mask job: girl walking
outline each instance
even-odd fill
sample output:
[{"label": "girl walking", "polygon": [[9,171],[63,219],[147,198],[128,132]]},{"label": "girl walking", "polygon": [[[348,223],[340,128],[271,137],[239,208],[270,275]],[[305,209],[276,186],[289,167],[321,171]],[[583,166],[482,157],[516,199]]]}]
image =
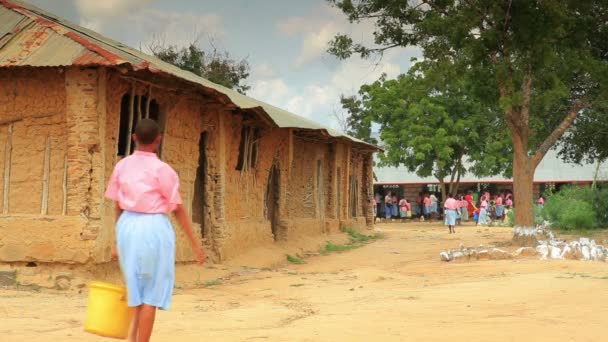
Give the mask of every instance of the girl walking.
[{"label": "girl walking", "polygon": [[193,230],[180,196],[180,183],[177,174],[170,166],[159,159],[155,153],[161,141],[158,126],[154,120],[144,119],[138,122],[133,139],[136,144],[136,152],[118,162],[110,178],[105,196],[116,202],[116,232],[118,259],[126,283],[128,298],[128,306],[135,307],[135,313],[129,333],[129,341],[148,342],[151,336],[157,308],[165,311],[169,308],[173,291],[175,272],[175,234],[168,216],[172,211],[190,242],[199,265],[203,264],[206,258],[199,241],[194,235]]}]

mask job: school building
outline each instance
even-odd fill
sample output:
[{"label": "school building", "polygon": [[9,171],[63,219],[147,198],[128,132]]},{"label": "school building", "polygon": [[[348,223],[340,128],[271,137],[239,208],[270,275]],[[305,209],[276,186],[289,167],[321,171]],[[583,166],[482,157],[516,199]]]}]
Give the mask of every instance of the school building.
[{"label": "school building", "polygon": [[[283,110],[232,91],[23,2],[15,0],[0,0],[0,262],[101,263],[109,261],[114,237],[114,207],[102,196],[115,163],[135,149],[130,137],[139,118],[154,118],[161,124],[164,139],[158,155],[177,171],[181,179],[182,196],[204,246],[214,261],[225,260],[262,243],[279,243],[301,235],[321,235],[344,226],[372,226],[372,160],[376,147],[337,132]],[[178,242],[176,259],[181,262],[193,260],[190,248],[180,229],[176,229]]]},{"label": "school building", "polygon": [[[590,185],[596,178],[601,187],[608,182],[608,163],[598,164],[586,164],[580,165],[564,162],[555,150],[550,150],[537,168],[534,177],[534,193],[535,199],[547,190],[558,190],[565,185]],[[400,198],[404,196],[410,201],[414,201],[420,192],[440,192],[440,182],[434,177],[420,177],[403,167],[378,167],[373,169],[376,179],[374,185],[374,193],[385,194],[387,190],[396,193]],[[460,179],[459,193],[469,191],[478,192],[487,190],[494,194],[501,192],[513,191],[513,180],[499,176],[478,178],[471,174],[467,174]],[[449,177],[444,180],[449,183]]]}]

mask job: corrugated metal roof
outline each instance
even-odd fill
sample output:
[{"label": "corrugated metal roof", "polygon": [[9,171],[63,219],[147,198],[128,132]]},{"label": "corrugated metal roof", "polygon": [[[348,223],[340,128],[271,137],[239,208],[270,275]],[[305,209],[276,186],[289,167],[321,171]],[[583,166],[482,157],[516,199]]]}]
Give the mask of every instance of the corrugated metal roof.
[{"label": "corrugated metal roof", "polygon": [[234,104],[242,109],[261,108],[271,118],[278,127],[317,130],[337,138],[343,138],[375,148],[374,146],[316,123],[284,110],[241,94],[233,90],[211,82],[192,73],[178,68],[154,57],[132,48],[44,11],[30,4],[17,0],[0,0],[0,67],[13,66],[30,66],[37,67],[83,65],[131,65],[134,70],[146,69],[150,71],[168,74],[215,91],[226,97]]}]

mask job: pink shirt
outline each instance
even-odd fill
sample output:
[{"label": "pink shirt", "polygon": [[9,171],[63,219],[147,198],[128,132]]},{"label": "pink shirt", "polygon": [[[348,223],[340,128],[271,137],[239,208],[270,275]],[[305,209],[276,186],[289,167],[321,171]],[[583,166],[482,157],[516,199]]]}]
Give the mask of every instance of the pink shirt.
[{"label": "pink shirt", "polygon": [[116,201],[123,210],[142,213],[171,213],[181,202],[179,176],[170,166],[159,159],[155,153],[136,151],[131,155],[126,157],[117,163],[111,176],[105,195],[109,199]]},{"label": "pink shirt", "polygon": [[429,197],[425,197],[424,200],[424,205],[426,206],[430,206],[431,204],[431,199]]},{"label": "pink shirt", "polygon": [[468,202],[465,200],[461,200],[460,203],[460,207],[463,208],[467,208],[468,206]]},{"label": "pink shirt", "polygon": [[480,208],[487,208],[488,206],[488,204],[486,200],[483,200],[480,205]]},{"label": "pink shirt", "polygon": [[448,198],[445,202],[444,204],[444,208],[450,210],[456,210],[458,205],[457,201],[456,200],[452,198]]}]

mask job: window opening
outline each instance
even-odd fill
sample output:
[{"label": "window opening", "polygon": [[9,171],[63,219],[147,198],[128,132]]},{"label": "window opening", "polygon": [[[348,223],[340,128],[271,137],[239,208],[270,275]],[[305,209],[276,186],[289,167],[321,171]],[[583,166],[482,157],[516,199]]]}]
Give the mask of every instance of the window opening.
[{"label": "window opening", "polygon": [[241,139],[239,147],[239,156],[237,165],[236,169],[240,171],[246,171],[250,169],[255,168],[257,165],[259,153],[259,148],[260,130],[257,128],[247,126],[242,128],[241,133]]},{"label": "window opening", "polygon": [[148,96],[132,95],[131,93],[127,93],[122,97],[121,104],[118,141],[117,148],[117,155],[123,157],[131,154],[135,148],[134,142],[132,142],[131,137],[134,132],[138,121],[142,118],[149,118],[155,120],[161,128],[161,134],[164,128],[162,122],[160,122],[160,112],[158,103],[153,99],[149,100]]}]

